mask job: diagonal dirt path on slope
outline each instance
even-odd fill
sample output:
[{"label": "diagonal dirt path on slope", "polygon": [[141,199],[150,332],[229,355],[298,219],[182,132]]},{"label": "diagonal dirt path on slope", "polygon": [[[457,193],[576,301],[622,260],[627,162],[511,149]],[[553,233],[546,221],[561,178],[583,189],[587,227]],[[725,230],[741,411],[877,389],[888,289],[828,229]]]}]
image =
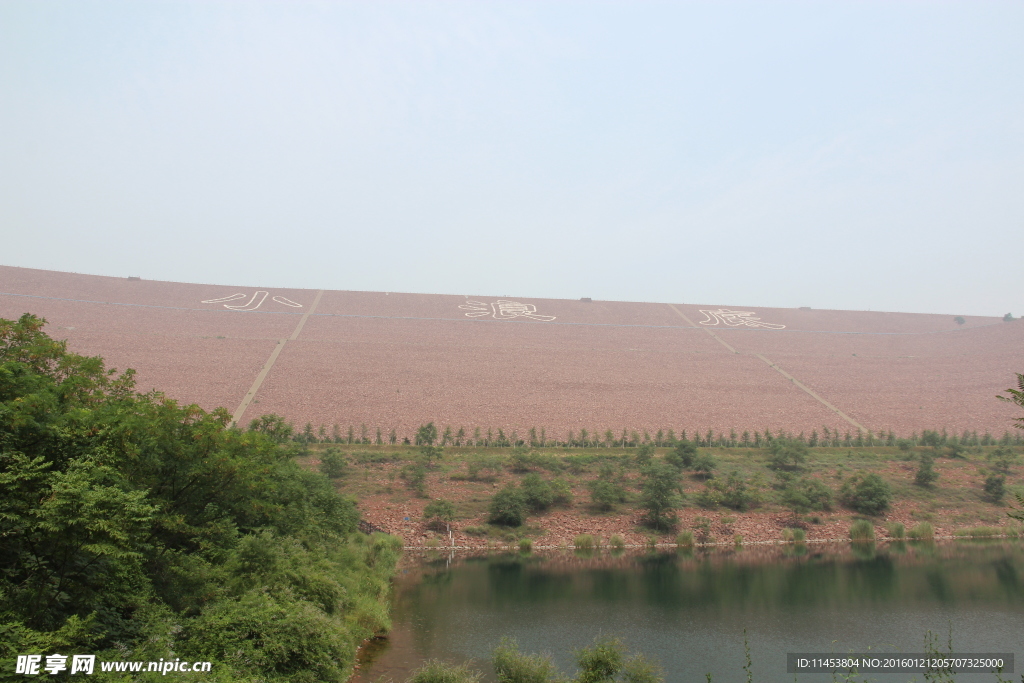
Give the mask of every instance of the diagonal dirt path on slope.
[{"label": "diagonal dirt path on slope", "polygon": [[[832,412],[856,428],[864,432],[868,431],[865,427],[819,395],[762,354],[755,353],[754,356],[759,359]],[[697,325],[677,307],[671,303],[667,305],[690,326],[703,330],[733,354],[740,354],[737,350],[722,339],[709,328]]]}]

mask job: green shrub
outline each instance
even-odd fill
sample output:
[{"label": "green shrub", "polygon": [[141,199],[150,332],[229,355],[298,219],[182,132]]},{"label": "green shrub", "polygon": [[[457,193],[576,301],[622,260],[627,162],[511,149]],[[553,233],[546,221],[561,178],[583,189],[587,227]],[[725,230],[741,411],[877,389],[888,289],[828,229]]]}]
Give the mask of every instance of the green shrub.
[{"label": "green shrub", "polygon": [[828,511],[832,509],[834,501],[832,490],[820,479],[809,477],[789,482],[781,495],[781,501],[783,505],[790,509],[796,514],[803,514],[810,511]]},{"label": "green shrub", "polygon": [[479,455],[470,459],[467,463],[467,478],[472,481],[493,481],[502,469],[500,457],[489,455]]},{"label": "green shrub", "polygon": [[906,532],[904,524],[897,522],[891,522],[886,525],[889,538],[900,540],[904,539],[906,536]]},{"label": "green shrub", "polygon": [[678,442],[673,450],[666,454],[664,459],[666,463],[681,471],[692,466],[697,455],[697,448],[692,442],[685,440]]},{"label": "green shrub", "polygon": [[480,680],[481,673],[472,671],[466,664],[460,665],[449,664],[438,660],[429,660],[426,664],[414,671],[412,677],[408,679],[406,683],[475,683]]},{"label": "green shrub", "polygon": [[561,479],[556,479],[550,482],[550,486],[552,495],[552,505],[560,507],[571,507],[574,500],[574,496],[570,485],[565,481]]},{"label": "green shrub", "polygon": [[1001,502],[1006,492],[1006,476],[1002,474],[992,474],[986,477],[983,488],[986,497],[990,502],[997,503]]},{"label": "green shrub", "polygon": [[915,540],[930,541],[934,540],[934,527],[928,522],[920,522],[913,527],[907,532],[910,539]]},{"label": "green shrub", "polygon": [[933,458],[926,454],[921,454],[919,465],[915,475],[915,484],[922,487],[931,487],[939,477],[939,473],[934,470]]},{"label": "green shrub", "polygon": [[348,465],[347,460],[341,452],[334,448],[327,448],[321,455],[319,467],[319,471],[329,478],[333,479],[342,477],[346,475],[348,470]]},{"label": "green shrub", "polygon": [[554,494],[551,484],[542,478],[537,474],[528,474],[523,479],[521,483],[521,488],[525,503],[530,510],[536,512],[541,512],[548,509],[554,503]]},{"label": "green shrub", "polygon": [[849,533],[851,540],[856,541],[873,541],[875,537],[874,527],[870,521],[863,519],[859,519],[854,521],[850,528]]},{"label": "green shrub", "polygon": [[858,474],[851,477],[845,482],[841,490],[841,498],[844,504],[859,513],[869,515],[878,515],[889,507],[892,497],[891,487],[878,475],[874,473],[868,474]]},{"label": "green shrub", "polygon": [[734,470],[728,476],[725,480],[717,480],[709,483],[709,487],[715,489],[719,494],[718,500],[723,505],[731,509],[739,511],[746,511],[760,503],[761,499],[757,492],[751,488],[748,482],[739,472]]},{"label": "green shrub", "polygon": [[694,533],[690,530],[684,530],[677,536],[676,541],[677,546],[684,548],[691,548],[694,544]]},{"label": "green shrub", "polygon": [[980,526],[972,528],[955,530],[954,536],[979,537],[989,537],[1007,535],[1007,530],[1000,527]]},{"label": "green shrub", "polygon": [[576,549],[585,550],[590,550],[594,549],[596,545],[594,537],[589,534],[583,534],[575,536],[573,544]]},{"label": "green shrub", "polygon": [[528,507],[522,491],[516,487],[509,485],[498,491],[492,498],[489,505],[489,521],[496,524],[518,527],[522,525],[525,520]]},{"label": "green shrub", "polygon": [[697,475],[707,479],[713,476],[713,472],[717,467],[717,462],[709,453],[703,453],[697,455],[694,459],[691,468]]},{"label": "green shrub", "polygon": [[625,541],[621,535],[616,534],[611,536],[609,540],[609,546],[616,550],[623,550],[625,547]]},{"label": "green shrub", "polygon": [[535,654],[529,655],[522,653],[514,639],[505,637],[492,653],[492,660],[496,675],[499,683],[555,683],[562,680],[550,657]]},{"label": "green shrub", "polygon": [[808,452],[808,447],[803,442],[789,439],[776,439],[771,442],[770,450],[771,456],[769,460],[769,467],[776,469],[796,469],[805,462]]},{"label": "green shrub", "polygon": [[421,497],[426,496],[426,469],[422,464],[416,463],[414,464],[408,464],[403,467],[400,474],[401,478],[406,481],[407,485]]},{"label": "green shrub", "polygon": [[468,535],[473,536],[486,536],[488,533],[488,528],[483,526],[467,526],[461,530]]},{"label": "green shrub", "polygon": [[431,525],[438,530],[443,529],[447,531],[450,525],[454,520],[456,515],[456,508],[453,502],[442,499],[437,499],[432,501],[425,506],[423,515],[425,519],[431,520]]},{"label": "green shrub", "polygon": [[654,444],[647,443],[638,447],[637,451],[634,457],[636,465],[641,469],[650,464],[655,448]]},{"label": "green shrub", "polygon": [[580,671],[576,679],[577,683],[601,683],[613,680],[621,671],[625,663],[624,648],[619,640],[603,636],[598,636],[590,647],[583,648],[575,652],[575,659]]},{"label": "green shrub", "polygon": [[709,483],[705,487],[695,495],[694,499],[697,505],[705,509],[713,509],[721,503],[721,495],[719,491]]},{"label": "green shrub", "polygon": [[1012,467],[1018,463],[1019,457],[1011,448],[1001,446],[992,451],[987,457],[992,464],[993,469],[1004,474],[1009,474]]},{"label": "green shrub", "polygon": [[782,534],[784,542],[790,542],[801,543],[805,542],[806,536],[804,529],[800,528],[784,528]]},{"label": "green shrub", "polygon": [[519,549],[521,553],[527,554],[531,553],[533,548],[533,544],[531,539],[521,539],[519,542]]},{"label": "green shrub", "polygon": [[513,449],[513,451],[509,459],[509,467],[512,472],[517,473],[525,473],[531,471],[532,459],[528,452],[519,448]]},{"label": "green shrub", "polygon": [[591,501],[595,508],[602,511],[609,511],[613,509],[615,505],[626,500],[626,493],[624,488],[618,484],[607,479],[592,480],[588,485]]},{"label": "green shrub", "polygon": [[647,468],[645,478],[641,486],[641,507],[646,511],[645,522],[651,527],[661,530],[672,528],[675,524],[676,520],[675,510],[682,504],[682,498],[678,470],[664,463],[654,463]]}]

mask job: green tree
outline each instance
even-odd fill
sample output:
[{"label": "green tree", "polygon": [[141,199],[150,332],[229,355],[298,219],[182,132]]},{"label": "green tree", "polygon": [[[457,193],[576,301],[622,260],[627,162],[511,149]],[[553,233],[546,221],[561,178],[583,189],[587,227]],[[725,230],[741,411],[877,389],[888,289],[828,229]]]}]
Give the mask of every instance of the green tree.
[{"label": "green tree", "polygon": [[827,511],[832,509],[834,502],[833,492],[826,484],[817,478],[807,477],[789,483],[784,489],[781,496],[781,502],[796,515],[807,513],[813,510],[820,511]]},{"label": "green tree", "polygon": [[347,472],[347,461],[345,457],[341,452],[334,448],[328,448],[321,454],[321,458],[319,466],[319,471],[329,478],[333,479],[343,477]]},{"label": "green tree", "polygon": [[697,455],[697,449],[695,445],[684,438],[683,440],[679,441],[673,449],[665,457],[665,461],[679,470],[686,469],[692,466]]},{"label": "green tree", "polygon": [[43,321],[30,315],[15,321],[0,321],[0,562],[0,660],[31,651],[84,651],[115,660],[127,649],[140,659],[183,658],[218,661],[224,681],[345,681],[351,672],[357,643],[389,626],[386,609],[389,579],[399,550],[393,538],[380,536],[367,540],[355,531],[359,516],[353,502],[336,494],[324,475],[302,469],[294,460],[295,447],[282,437],[284,423],[272,416],[259,419],[249,432],[231,428],[228,411],[178,405],[157,392],[136,393],[132,373],[108,373],[101,359],[77,356],[42,332]]},{"label": "green tree", "polygon": [[[1020,408],[1024,409],[1024,374],[1016,373],[1017,383],[1017,389],[1010,388],[1006,389],[1007,396],[998,395],[997,397],[1000,400],[1012,403],[1016,405]],[[1024,429],[1024,416],[1015,418],[1014,417],[1015,427],[1020,429]]]},{"label": "green tree", "polygon": [[711,478],[715,469],[717,468],[717,462],[713,456],[708,453],[699,453],[694,459],[691,467],[694,472],[705,479]]},{"label": "green tree", "polygon": [[420,446],[433,446],[438,437],[438,430],[432,421],[419,427],[415,436],[415,445]]},{"label": "green tree", "polygon": [[531,473],[522,478],[521,489],[526,504],[533,512],[541,512],[546,510],[554,504],[554,492],[551,484],[536,473]]},{"label": "green tree", "polygon": [[443,524],[445,531],[450,531],[450,525],[455,520],[456,514],[456,508],[454,503],[445,499],[434,499],[424,507],[424,518],[435,524]]},{"label": "green tree", "polygon": [[840,493],[843,503],[857,512],[868,515],[877,515],[889,508],[892,497],[891,487],[876,472],[866,474],[858,474],[851,477],[844,483]]},{"label": "green tree", "polygon": [[986,497],[990,502],[997,503],[1001,502],[1005,494],[1006,490],[1005,484],[1006,480],[1005,475],[997,474],[989,474],[984,481],[983,489]]},{"label": "green tree", "polygon": [[682,505],[682,495],[678,469],[663,463],[653,463],[645,472],[645,477],[641,487],[640,507],[646,511],[645,522],[650,526],[659,530],[666,530],[672,528],[676,522],[675,510]]},{"label": "green tree", "polygon": [[275,414],[267,414],[254,419],[250,422],[249,429],[251,431],[263,434],[276,443],[284,443],[292,439],[293,427],[285,421],[283,417]]},{"label": "green tree", "polygon": [[919,486],[927,488],[932,486],[938,479],[940,475],[934,468],[934,461],[932,457],[926,454],[922,454],[920,458],[919,465],[915,475],[915,484]]},{"label": "green tree", "polygon": [[770,457],[769,466],[776,469],[785,469],[794,470],[799,468],[806,460],[808,453],[808,446],[799,440],[776,438],[770,445]]},{"label": "green tree", "polygon": [[433,466],[435,460],[440,460],[443,458],[444,446],[421,445],[420,448],[420,454],[426,461],[428,466]]},{"label": "green tree", "polygon": [[520,526],[525,522],[528,508],[524,495],[520,489],[512,485],[508,485],[497,492],[492,498],[489,505],[489,521],[492,523],[516,527]]}]

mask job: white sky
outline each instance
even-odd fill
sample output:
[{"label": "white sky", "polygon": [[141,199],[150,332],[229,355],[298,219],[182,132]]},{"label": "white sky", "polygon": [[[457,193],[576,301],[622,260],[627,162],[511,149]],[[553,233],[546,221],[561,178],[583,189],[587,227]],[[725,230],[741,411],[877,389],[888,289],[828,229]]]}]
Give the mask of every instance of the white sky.
[{"label": "white sky", "polygon": [[775,306],[798,306],[989,315],[1024,314],[1024,6],[1021,2],[495,2],[53,2],[0,0],[0,264],[90,273],[222,284]]}]

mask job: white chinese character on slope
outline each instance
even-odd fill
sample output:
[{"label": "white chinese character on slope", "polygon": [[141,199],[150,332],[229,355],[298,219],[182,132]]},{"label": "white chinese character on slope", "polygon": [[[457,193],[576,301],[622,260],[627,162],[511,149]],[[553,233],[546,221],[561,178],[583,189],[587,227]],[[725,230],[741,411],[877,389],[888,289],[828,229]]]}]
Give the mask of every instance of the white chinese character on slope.
[{"label": "white chinese character on slope", "polygon": [[94,655],[73,655],[72,660],[71,674],[82,673],[89,675],[93,674],[96,656]]},{"label": "white chinese character on slope", "polygon": [[67,669],[66,663],[68,657],[64,655],[56,654],[46,656],[46,663],[44,670],[52,675],[56,675],[58,673]]},{"label": "white chinese character on slope", "polygon": [[34,675],[39,674],[39,667],[42,659],[42,655],[17,655],[15,674]]},{"label": "white chinese character on slope", "polygon": [[704,314],[707,319],[700,321],[701,325],[711,326],[718,325],[720,322],[727,326],[733,327],[744,326],[753,328],[774,329],[784,329],[785,325],[761,322],[760,318],[754,317],[754,312],[746,311],[738,311],[726,309],[719,309],[715,310],[701,310],[700,312]]},{"label": "white chinese character on slope", "polygon": [[491,316],[496,319],[508,320],[518,318],[526,318],[539,321],[552,321],[557,317],[537,314],[537,306],[516,301],[502,299],[490,304],[477,301],[469,301],[465,304],[459,306],[460,309],[467,310],[466,317],[473,317]]},{"label": "white chinese character on slope", "polygon": [[[268,296],[269,292],[265,291],[257,291],[252,296],[247,303],[240,305],[230,305],[229,302],[245,299],[246,295],[241,293],[215,299],[203,300],[201,303],[209,304],[214,303],[223,303],[224,307],[231,310],[246,311],[258,310]],[[303,306],[282,296],[273,296],[272,301],[296,308]]]}]

